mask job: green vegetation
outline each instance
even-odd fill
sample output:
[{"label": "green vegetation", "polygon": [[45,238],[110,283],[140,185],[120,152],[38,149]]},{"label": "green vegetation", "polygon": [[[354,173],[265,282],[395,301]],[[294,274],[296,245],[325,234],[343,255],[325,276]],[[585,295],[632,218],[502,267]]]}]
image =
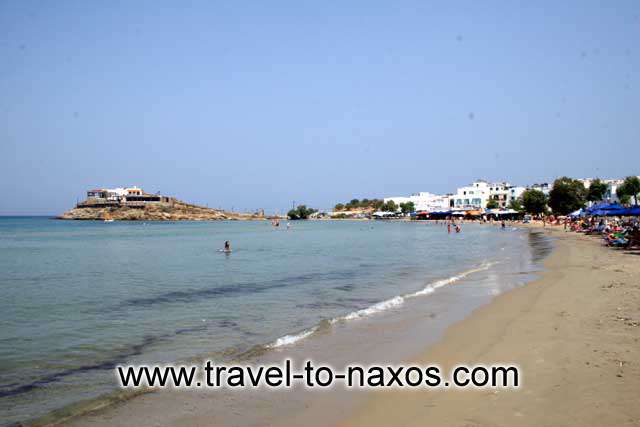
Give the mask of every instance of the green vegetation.
[{"label": "green vegetation", "polygon": [[604,196],[607,191],[608,186],[599,179],[594,179],[591,183],[587,191],[586,200],[595,202],[603,200]]},{"label": "green vegetation", "polygon": [[584,186],[580,181],[566,177],[562,177],[555,180],[553,187],[549,195],[549,205],[554,213],[562,215],[566,215],[585,206],[586,196],[587,192]]},{"label": "green vegetation", "polygon": [[630,196],[626,194],[621,194],[617,192],[617,195],[619,199],[619,202],[624,205],[627,205],[631,203],[631,196]]},{"label": "green vegetation", "polygon": [[396,204],[393,200],[389,200],[388,202],[382,204],[379,208],[380,211],[391,212],[395,212],[398,210],[398,206]]},{"label": "green vegetation", "polygon": [[487,202],[487,209],[495,209],[499,208],[499,204],[497,200],[491,199]]},{"label": "green vegetation", "polygon": [[538,190],[530,189],[525,191],[522,195],[522,205],[525,211],[526,212],[532,214],[540,214],[546,212],[547,198],[544,193]]},{"label": "green vegetation", "polygon": [[509,204],[507,208],[512,209],[516,211],[521,212],[524,210],[521,200],[521,198],[517,198],[519,199],[512,199]]},{"label": "green vegetation", "polygon": [[287,215],[292,220],[307,219],[309,216],[317,211],[316,209],[308,208],[304,205],[299,205],[298,207],[289,211]]},{"label": "green vegetation", "polygon": [[638,204],[637,196],[640,192],[640,179],[636,176],[630,176],[625,178],[624,182],[616,189],[616,194],[622,203],[628,204],[633,197],[634,204]]},{"label": "green vegetation", "polygon": [[376,210],[380,208],[384,203],[381,199],[365,199],[360,200],[354,199],[345,204],[339,203],[334,206],[334,211],[350,211],[360,209],[371,209]]},{"label": "green vegetation", "polygon": [[400,203],[400,208],[403,214],[407,214],[415,211],[415,206],[414,202],[407,202],[403,203]]}]

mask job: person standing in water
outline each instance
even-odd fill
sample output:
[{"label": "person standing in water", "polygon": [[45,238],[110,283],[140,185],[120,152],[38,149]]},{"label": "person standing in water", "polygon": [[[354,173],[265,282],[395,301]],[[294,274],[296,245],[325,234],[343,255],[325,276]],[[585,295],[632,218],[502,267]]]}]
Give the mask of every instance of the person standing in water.
[{"label": "person standing in water", "polygon": [[447,225],[447,230],[450,235],[451,232],[451,222],[448,222]]},{"label": "person standing in water", "polygon": [[231,252],[231,249],[229,241],[225,241],[224,246],[224,252]]},{"label": "person standing in water", "polygon": [[455,229],[456,233],[460,233],[461,229],[460,225],[456,224]]}]

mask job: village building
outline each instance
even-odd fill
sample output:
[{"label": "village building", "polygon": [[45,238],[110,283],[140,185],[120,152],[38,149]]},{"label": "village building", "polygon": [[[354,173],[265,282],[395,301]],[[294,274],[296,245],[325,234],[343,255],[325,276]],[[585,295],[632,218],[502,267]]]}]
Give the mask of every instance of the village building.
[{"label": "village building", "polygon": [[438,195],[427,192],[418,192],[407,197],[403,196],[400,196],[384,198],[384,202],[392,201],[398,206],[403,203],[413,202],[416,211],[423,211],[430,212],[447,210],[450,206],[449,195]]},{"label": "village building", "polygon": [[153,194],[145,193],[143,189],[136,186],[125,188],[122,187],[109,189],[110,188],[94,189],[87,191],[87,200],[78,204],[78,207],[118,207],[122,206],[131,207],[143,207],[149,203],[172,203],[172,198],[167,196],[163,196],[159,194]]}]

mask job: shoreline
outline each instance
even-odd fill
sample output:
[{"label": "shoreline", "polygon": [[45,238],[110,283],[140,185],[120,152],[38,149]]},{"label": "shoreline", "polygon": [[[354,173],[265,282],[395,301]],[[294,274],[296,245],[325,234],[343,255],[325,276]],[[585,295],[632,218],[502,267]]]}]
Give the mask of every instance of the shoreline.
[{"label": "shoreline", "polygon": [[520,366],[522,385],[518,390],[508,391],[501,390],[396,391],[375,393],[354,413],[344,419],[339,425],[349,426],[422,425],[427,421],[432,425],[474,426],[545,425],[640,425],[640,409],[637,404],[640,388],[640,330],[637,321],[637,308],[640,300],[640,263],[635,254],[628,254],[603,247],[597,239],[565,232],[560,228],[532,225],[525,228],[538,228],[556,239],[554,251],[544,262],[545,269],[536,280],[498,296],[490,303],[481,307],[465,319],[449,327],[443,338],[415,358],[417,363],[440,363],[445,370],[457,363],[514,363]]},{"label": "shoreline", "polygon": [[[285,405],[284,415],[273,416],[273,410],[264,409],[270,418],[270,425],[298,425],[303,421],[308,425],[326,425],[326,409],[337,410],[331,417],[333,425],[423,425],[426,419],[435,425],[469,425],[468,419],[483,420],[472,425],[496,425],[559,424],[562,420],[525,420],[527,403],[517,402],[517,409],[506,415],[502,409],[489,408],[504,399],[510,402],[525,394],[531,378],[541,376],[532,368],[546,367],[546,363],[557,364],[554,360],[555,353],[544,357],[545,363],[520,363],[520,359],[536,352],[530,349],[523,352],[532,337],[513,341],[513,334],[509,335],[506,350],[491,350],[504,344],[505,332],[525,315],[533,311],[532,305],[540,302],[542,289],[553,288],[553,281],[559,278],[571,279],[577,274],[587,275],[586,282],[593,278],[592,270],[585,268],[584,260],[607,258],[600,270],[614,274],[626,274],[626,270],[618,273],[621,256],[634,257],[603,248],[592,238],[566,233],[560,228],[531,225],[517,228],[546,230],[546,235],[556,238],[553,252],[542,262],[547,270],[536,273],[537,278],[523,286],[503,293],[446,328],[443,335],[432,343],[424,342],[413,351],[409,361],[424,364],[440,364],[444,369],[454,363],[518,363],[522,369],[523,385],[520,390],[495,392],[484,390],[477,391],[417,392],[395,392],[338,393],[350,400],[349,404],[320,395],[308,396],[306,400],[298,398],[298,406]],[[161,392],[79,415],[70,419],[58,419],[53,425],[110,425],[109,421],[141,421],[145,424],[162,425],[208,425],[214,412],[212,408],[219,405],[211,400],[213,396],[206,393],[172,396],[174,408],[184,412],[178,417],[155,417],[155,423],[146,422],[146,418],[152,414],[167,412],[163,405],[169,402],[170,393]],[[573,310],[557,310],[533,325],[526,323],[529,329],[545,324],[573,320]],[[629,378],[639,368],[630,361],[639,355],[637,351],[631,357],[621,358],[623,375]],[[233,411],[225,413],[215,412],[215,420],[224,424],[238,424]],[[222,399],[262,400],[261,396],[232,393]],[[474,411],[473,416],[460,418],[459,405]],[[626,395],[640,395],[637,380]],[[621,420],[594,422],[594,425],[621,424]],[[562,399],[555,399],[560,409],[549,412],[562,413]],[[637,279],[639,271],[637,267],[628,271]],[[402,339],[396,337],[389,345],[402,344]],[[561,304],[572,295],[565,294],[557,303]],[[274,352],[272,358],[284,357],[281,352]],[[518,354],[516,358],[501,358],[505,355]],[[304,344],[297,354],[306,353]],[[499,416],[486,422],[483,417]],[[420,326],[416,318],[411,327]],[[242,402],[236,409],[247,408]],[[626,373],[630,368],[635,368],[634,372]],[[274,393],[284,398],[286,394]],[[494,328],[497,322],[502,328]]]},{"label": "shoreline", "polygon": [[[456,272],[452,278],[435,280],[436,287],[442,286],[442,282],[461,282],[430,296],[426,306],[422,300],[412,298],[425,293],[423,288],[405,295],[409,307],[398,310],[385,311],[386,315],[343,325],[335,324],[327,336],[322,330],[311,340],[305,340],[292,347],[286,346],[269,353],[266,358],[273,362],[287,356],[300,360],[310,355],[316,359],[338,366],[343,363],[362,362],[373,363],[388,360],[398,363],[421,352],[426,346],[436,342],[450,325],[468,316],[478,303],[458,299],[469,291],[474,292],[469,286],[488,286],[477,281],[488,281],[492,292],[497,292],[495,273],[480,273],[481,277],[470,278],[471,283],[466,283],[465,275],[488,269],[493,262],[467,271]],[[247,403],[221,408],[219,402],[211,402],[210,407],[192,396],[198,395],[205,396],[207,392],[176,395],[170,392],[161,392],[98,411],[85,411],[66,421],[73,425],[108,425],[104,419],[131,420],[147,425],[144,414],[166,412],[165,406],[178,399],[184,406],[194,407],[192,413],[183,413],[178,417],[166,417],[157,425],[177,425],[183,423],[185,419],[201,421],[213,412],[224,423],[238,423],[233,414],[240,410],[252,409],[259,400],[271,401],[277,409],[282,406],[278,401],[273,402],[273,394],[254,395],[247,391]],[[320,413],[338,408],[342,413],[351,413],[361,401],[365,401],[369,392],[354,393],[350,392],[340,393],[343,397],[340,401],[309,392],[304,398],[297,396],[305,408],[310,408],[311,413]],[[289,414],[299,421],[309,415],[309,411],[291,407],[281,415],[273,413],[263,414],[275,425],[292,425],[285,414]],[[430,309],[425,313],[425,307],[443,307],[455,302],[452,313],[437,315]],[[495,297],[486,295],[480,305],[485,304]],[[326,348],[332,348],[341,354],[327,353]],[[528,280],[521,276],[516,276],[509,280]],[[390,335],[382,340],[378,335]],[[425,286],[430,287],[435,283],[427,282]],[[430,325],[424,328],[425,320]],[[224,400],[232,398],[224,395]],[[232,396],[241,393],[228,393]],[[240,420],[248,418],[241,415]],[[340,422],[336,417],[334,423]]]}]

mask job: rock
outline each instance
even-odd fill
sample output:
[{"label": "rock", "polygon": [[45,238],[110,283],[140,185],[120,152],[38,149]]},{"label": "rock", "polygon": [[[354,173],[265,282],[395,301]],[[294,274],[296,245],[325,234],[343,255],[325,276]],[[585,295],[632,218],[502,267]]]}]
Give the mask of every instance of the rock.
[{"label": "rock", "polygon": [[153,221],[198,221],[221,220],[265,220],[263,213],[257,214],[236,213],[189,204],[172,198],[171,203],[149,203],[141,208],[135,208],[123,206],[119,207],[76,207],[62,214],[57,218],[67,220],[103,220],[109,218],[114,220]]}]

